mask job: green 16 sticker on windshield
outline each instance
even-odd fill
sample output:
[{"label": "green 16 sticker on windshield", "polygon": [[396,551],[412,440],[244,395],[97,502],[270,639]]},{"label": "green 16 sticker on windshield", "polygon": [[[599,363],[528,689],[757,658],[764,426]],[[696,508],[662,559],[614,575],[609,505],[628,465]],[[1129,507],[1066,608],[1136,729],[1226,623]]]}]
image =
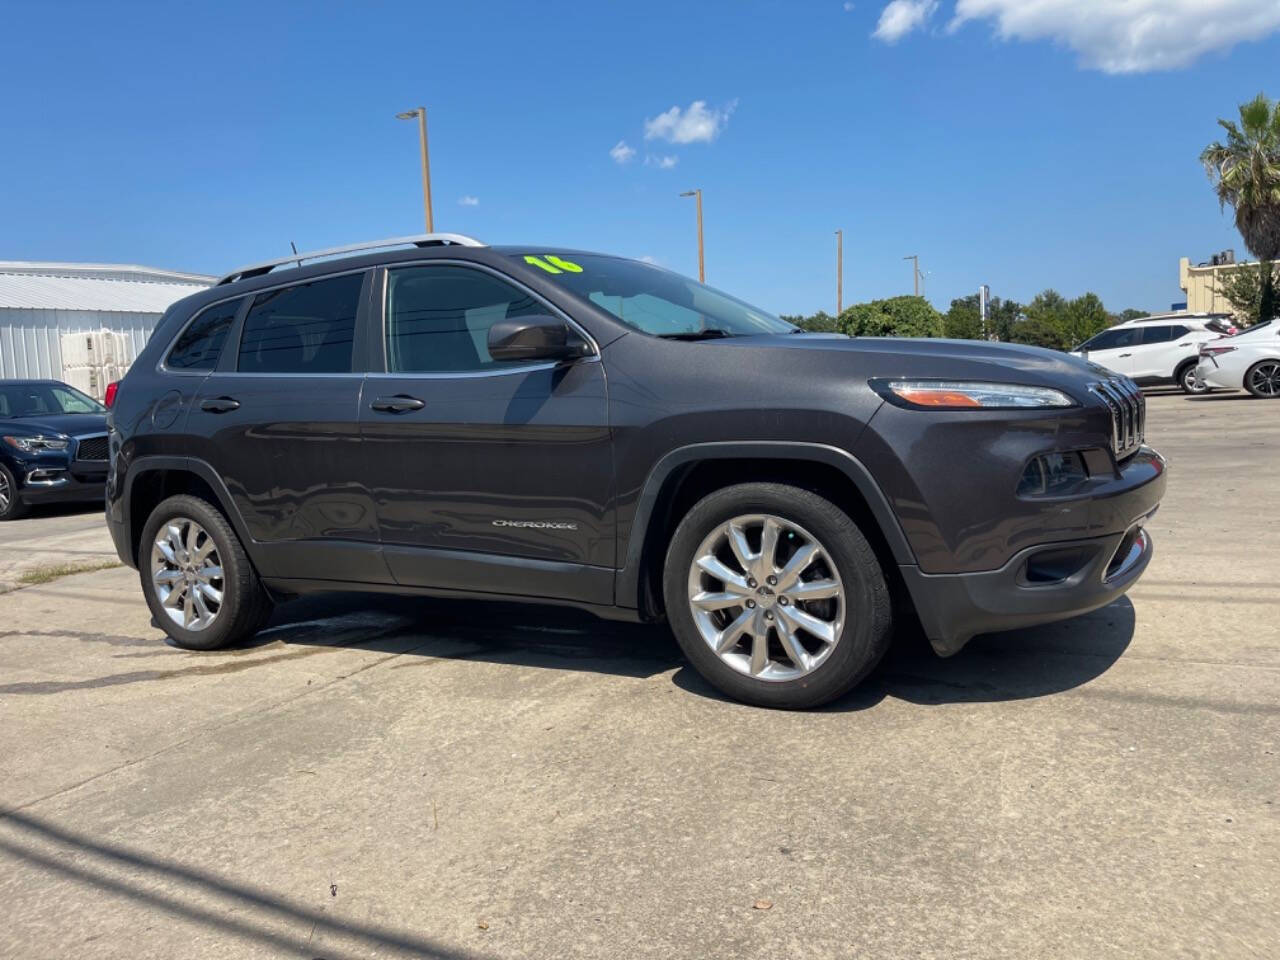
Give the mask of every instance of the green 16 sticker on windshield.
[{"label": "green 16 sticker on windshield", "polygon": [[552,274],[559,274],[563,272],[578,273],[583,272],[583,268],[578,264],[555,255],[545,254],[543,256],[529,255],[524,256],[525,262],[538,267]]}]

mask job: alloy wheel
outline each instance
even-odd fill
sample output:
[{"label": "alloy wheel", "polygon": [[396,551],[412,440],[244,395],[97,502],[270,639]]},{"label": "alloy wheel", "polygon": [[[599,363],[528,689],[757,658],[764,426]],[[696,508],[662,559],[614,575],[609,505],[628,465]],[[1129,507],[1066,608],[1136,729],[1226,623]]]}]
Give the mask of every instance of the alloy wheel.
[{"label": "alloy wheel", "polygon": [[4,472],[0,472],[0,514],[6,513],[10,505],[12,494],[7,476]]},{"label": "alloy wheel", "polygon": [[701,637],[722,662],[744,675],[767,681],[789,681],[813,672],[829,658],[842,634],[846,612],[845,590],[830,554],[817,538],[795,523],[769,513],[737,516],[713,529],[697,549],[688,575],[688,600],[692,617]]},{"label": "alloy wheel", "polygon": [[1193,364],[1187,366],[1182,377],[1182,386],[1185,391],[1192,394],[1204,393],[1209,391],[1207,385],[1200,385],[1196,378],[1196,366]]},{"label": "alloy wheel", "polygon": [[1271,397],[1280,396],[1280,363],[1274,362],[1264,362],[1254,367],[1249,376],[1249,387],[1255,393],[1262,396]]},{"label": "alloy wheel", "polygon": [[186,517],[175,517],[167,522],[157,533],[151,552],[151,578],[161,607],[173,623],[188,631],[200,631],[210,627],[220,612],[223,604],[224,576],[218,551],[212,536],[198,523]]}]

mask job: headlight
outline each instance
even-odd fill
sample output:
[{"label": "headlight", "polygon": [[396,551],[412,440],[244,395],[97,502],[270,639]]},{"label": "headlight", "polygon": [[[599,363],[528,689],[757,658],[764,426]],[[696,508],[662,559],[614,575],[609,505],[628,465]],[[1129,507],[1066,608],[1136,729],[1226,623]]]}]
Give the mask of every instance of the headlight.
[{"label": "headlight", "polygon": [[40,436],[29,437],[15,436],[3,436],[3,441],[17,449],[27,452],[59,451],[67,449],[68,440],[59,438]]},{"label": "headlight", "polygon": [[871,386],[887,400],[901,406],[930,409],[1011,409],[1064,408],[1077,406],[1076,401],[1061,391],[1052,388],[1010,384],[963,381],[921,380],[871,380]]}]

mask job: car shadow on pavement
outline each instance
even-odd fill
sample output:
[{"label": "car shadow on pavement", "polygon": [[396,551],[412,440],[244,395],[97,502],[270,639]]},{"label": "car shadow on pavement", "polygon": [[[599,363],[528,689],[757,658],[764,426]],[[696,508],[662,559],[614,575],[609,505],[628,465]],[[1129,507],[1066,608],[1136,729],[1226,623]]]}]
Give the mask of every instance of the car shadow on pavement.
[{"label": "car shadow on pavement", "polygon": [[[1084,616],[1037,627],[976,637],[952,658],[938,657],[918,631],[902,631],[874,672],[849,694],[819,709],[824,712],[846,712],[870,709],[889,697],[923,705],[995,702],[1051,696],[1095,680],[1117,661],[1132,640],[1135,619],[1133,606],[1126,596],[1107,606]],[[674,682],[683,689],[726,700],[687,665],[675,675]]]},{"label": "car shadow on pavement", "polygon": [[[427,658],[470,660],[647,678],[678,667],[672,681],[684,690],[714,699],[726,699],[688,665],[666,626],[611,622],[574,609],[491,602],[452,601],[360,595],[330,595],[296,601],[281,608],[270,626],[255,638],[254,646],[278,642],[288,645],[343,646]],[[1048,696],[1085,684],[1104,673],[1124,652],[1133,637],[1135,617],[1132,603],[1126,596],[1088,615],[1033,628],[977,637],[952,658],[939,658],[917,631],[902,630],[881,664],[857,689],[822,710],[847,711],[867,709],[890,697],[926,705],[966,702],[992,702]]]}]

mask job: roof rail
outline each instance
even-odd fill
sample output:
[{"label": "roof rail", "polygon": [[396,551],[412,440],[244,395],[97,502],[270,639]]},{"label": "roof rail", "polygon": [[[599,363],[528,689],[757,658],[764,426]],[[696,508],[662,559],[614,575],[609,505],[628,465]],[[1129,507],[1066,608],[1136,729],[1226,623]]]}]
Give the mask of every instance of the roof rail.
[{"label": "roof rail", "polygon": [[276,259],[241,267],[221,277],[215,285],[220,285],[266,274],[276,268],[287,264],[302,265],[303,261],[312,260],[364,251],[397,246],[413,245],[422,247],[451,244],[470,247],[484,247],[483,243],[465,235],[450,233],[430,233],[347,245],[309,252],[298,253]]}]

